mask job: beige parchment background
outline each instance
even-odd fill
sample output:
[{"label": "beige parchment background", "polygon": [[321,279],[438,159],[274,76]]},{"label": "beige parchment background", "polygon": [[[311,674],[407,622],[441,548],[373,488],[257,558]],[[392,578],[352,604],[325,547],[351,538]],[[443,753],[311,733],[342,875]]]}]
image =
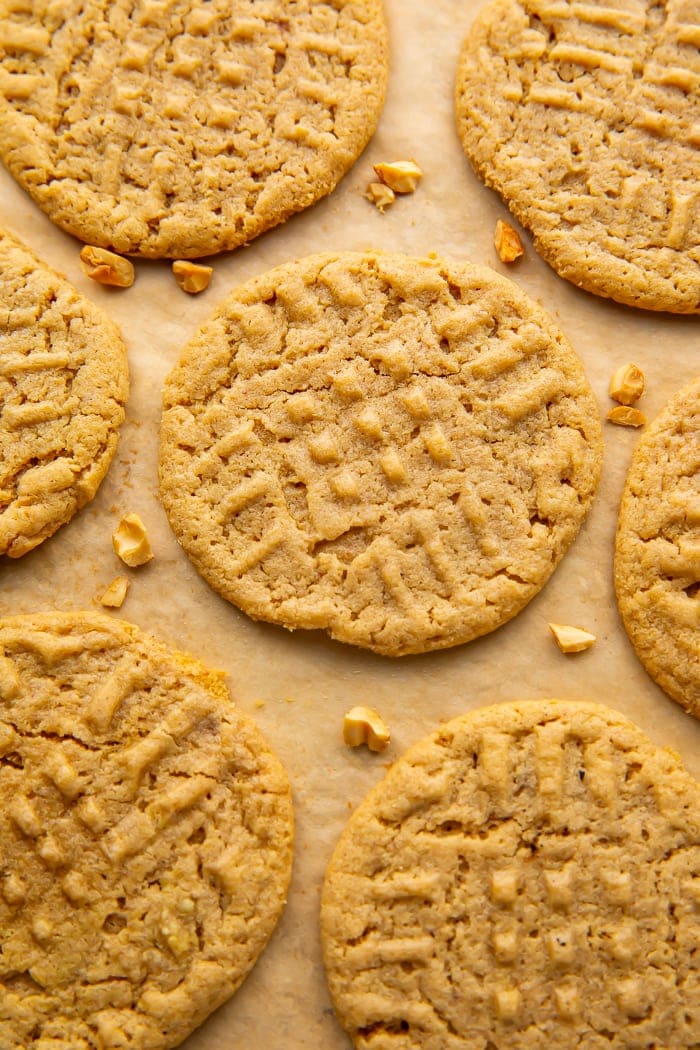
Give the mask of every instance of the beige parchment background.
[{"label": "beige parchment background", "polygon": [[[127,292],[100,288],[80,273],[77,242],[55,228],[5,172],[0,169],[0,220],[119,322],[128,347],[132,383],[127,417],[116,458],[95,500],[47,543],[16,563],[0,558],[0,614],[95,607],[94,600],[117,573],[130,573],[133,583],[120,615],[227,673],[234,698],[255,719],[287,767],[293,787],[297,822],[296,866],[286,911],[262,958],[239,992],[182,1045],[188,1050],[241,1050],[250,1048],[348,1050],[350,1042],[335,1022],[321,966],[317,904],[325,865],[349,813],[392,760],[444,719],[489,703],[546,696],[606,702],[637,722],[656,742],[678,749],[691,772],[700,777],[700,725],[666,697],[641,668],[619,622],[612,584],[612,552],[617,506],[637,432],[605,424],[605,466],[597,501],[579,537],[541,594],[513,621],[481,641],[435,654],[392,661],[335,643],[318,634],[291,634],[277,627],[255,623],[214,594],[194,571],[171,534],[157,494],[157,440],[162,382],[188,338],[232,286],[276,264],[319,250],[382,248],[487,263],[514,280],[553,314],[581,357],[603,413],[611,406],[606,389],[614,367],[633,359],[647,374],[647,392],[639,406],[652,419],[675,390],[700,372],[699,319],[640,312],[597,299],[561,281],[535,254],[526,235],[526,258],[510,269],[499,262],[491,245],[495,220],[508,214],[498,199],[478,182],[464,158],[454,129],[452,97],[459,43],[484,0],[385,0],[391,43],[391,75],[387,102],[375,139],[332,196],[246,248],[213,259],[214,277],[206,293],[191,298],[177,288],[167,263],[137,263],[137,283]],[[416,195],[400,199],[383,216],[362,197],[375,161],[414,157],[425,173]],[[342,713],[357,703],[376,705],[392,728],[392,744],[382,756],[346,749],[341,740]],[[122,513],[139,512],[151,535],[156,558],[142,570],[125,570],[111,550],[111,534]],[[598,635],[597,645],[586,653],[566,657],[555,648],[547,622],[580,624]]]}]

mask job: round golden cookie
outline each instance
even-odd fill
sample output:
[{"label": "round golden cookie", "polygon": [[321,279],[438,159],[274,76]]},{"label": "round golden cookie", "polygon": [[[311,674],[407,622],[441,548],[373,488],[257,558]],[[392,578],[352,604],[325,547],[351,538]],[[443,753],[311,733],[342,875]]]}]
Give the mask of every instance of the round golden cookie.
[{"label": "round golden cookie", "polygon": [[161,1050],[178,1044],[238,987],[263,949],[283,909],[292,861],[293,814],[288,779],[253,723],[234,707],[220,675],[127,624],[100,614],[55,614],[7,618],[0,626],[0,1046],[80,1049],[128,1047]]},{"label": "round golden cookie", "polygon": [[321,926],[326,973],[337,1015],[358,1049],[390,1050],[618,1050],[647,1047],[687,1050],[700,1044],[700,989],[697,982],[698,900],[700,889],[700,790],[673,752],[654,746],[637,727],[612,710],[596,704],[545,700],[493,706],[452,720],[409,750],[355,811],[329,862],[322,895]]},{"label": "round golden cookie", "polygon": [[323,3],[312,0],[219,0],[167,3],[162,0],[91,0],[83,4],[52,4],[25,10],[12,0],[0,0],[0,157],[15,178],[57,225],[89,243],[149,257],[195,257],[235,248],[329,194],[366,145],[375,128],[383,104],[387,75],[387,42],[381,0]]},{"label": "round golden cookie", "polygon": [[160,472],[162,500],[178,540],[210,586],[251,616],[293,628],[320,628],[339,640],[394,656],[456,645],[486,633],[515,615],[542,587],[575,536],[592,499],[600,470],[601,447],[599,415],[579,360],[550,318],[512,283],[484,267],[372,252],[317,255],[279,267],[237,288],[196,335],[166,381],[161,432]]},{"label": "round golden cookie", "polygon": [[679,1],[602,4],[548,0],[492,0],[477,17],[464,44],[456,79],[457,128],[465,153],[479,176],[500,194],[517,219],[534,234],[535,247],[560,276],[589,291],[632,306],[683,313],[700,313],[700,98],[697,57],[700,24],[697,8]]},{"label": "round golden cookie", "polygon": [[94,497],[114,455],[128,391],[127,352],[117,328],[105,314],[7,232],[0,230],[0,493],[0,553],[18,558],[40,544]]},{"label": "round golden cookie", "polygon": [[622,620],[639,658],[652,678],[688,712],[700,718],[700,377],[680,390],[642,435],[634,451],[620,507],[615,548],[615,584]]}]

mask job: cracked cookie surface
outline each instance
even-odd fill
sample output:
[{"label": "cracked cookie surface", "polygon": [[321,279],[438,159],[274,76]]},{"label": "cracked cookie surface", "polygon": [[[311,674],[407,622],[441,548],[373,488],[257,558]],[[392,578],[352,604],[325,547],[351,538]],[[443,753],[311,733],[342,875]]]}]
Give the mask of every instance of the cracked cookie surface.
[{"label": "cracked cookie surface", "polygon": [[5,231],[0,230],[0,268],[3,276],[0,291],[0,553],[19,558],[47,538],[94,497],[114,455],[128,391],[127,352],[117,327],[101,310],[82,296],[69,282],[38,260],[33,253]]},{"label": "cracked cookie surface", "polygon": [[700,790],[673,752],[655,746],[635,725],[602,705],[551,700],[497,705],[449,721],[399,759],[353,814],[330,860],[323,889],[321,923],[326,972],[337,1015],[359,1049],[378,1050],[536,1050],[544,1045],[559,1050],[628,1050],[643,1046],[690,1048],[700,1044],[700,994],[696,974],[700,888]]},{"label": "cracked cookie surface", "polygon": [[620,507],[615,548],[615,583],[618,602],[624,625],[640,659],[649,674],[674,700],[696,717],[700,717],[700,377],[680,390],[642,435],[634,451]]},{"label": "cracked cookie surface", "polygon": [[0,155],[10,172],[54,222],[87,243],[142,256],[190,258],[235,248],[329,194],[371,138],[383,104],[387,77],[387,43],[381,0],[293,0],[211,0],[205,4],[189,0],[89,0],[78,3],[25,6],[0,0]]},{"label": "cracked cookie surface", "polygon": [[700,313],[700,183],[698,159],[700,144],[700,71],[697,52],[700,24],[697,6],[681,0],[619,2],[587,4],[566,0],[495,0],[480,13],[465,40],[456,80],[457,127],[463,147],[478,176],[499,193],[518,220],[532,232],[537,250],[560,276],[589,291],[632,306],[683,313]]},{"label": "cracked cookie surface", "polygon": [[291,869],[293,820],[289,783],[284,772],[251,720],[237,711],[223,683],[223,677],[128,624],[103,615],[58,613],[0,619],[0,1046],[37,1046],[76,1050],[126,1046],[160,1050],[176,1046],[238,987],[263,949],[282,911]]},{"label": "cracked cookie surface", "polygon": [[456,645],[494,629],[518,612],[542,587],[578,531],[596,488],[601,458],[599,416],[579,360],[551,319],[511,283],[486,268],[372,252],[315,255],[264,274],[235,290],[197,334],[166,381],[160,455],[161,498],[179,542],[212,587],[251,616],[293,628],[321,628],[337,639],[393,656]]}]

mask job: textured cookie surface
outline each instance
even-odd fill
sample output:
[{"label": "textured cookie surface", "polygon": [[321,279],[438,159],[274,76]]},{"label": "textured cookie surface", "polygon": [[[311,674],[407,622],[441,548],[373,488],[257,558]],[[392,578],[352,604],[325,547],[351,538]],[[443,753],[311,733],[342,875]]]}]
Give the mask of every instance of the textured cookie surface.
[{"label": "textured cookie surface", "polygon": [[338,639],[394,656],[454,645],[490,631],[518,612],[545,582],[576,533],[590,503],[600,466],[600,428],[596,407],[577,358],[549,317],[512,284],[485,268],[378,253],[345,253],[310,257],[266,273],[236,290],[197,334],[166,382],[161,447],[161,497],[179,541],[209,584],[251,616],[287,626],[324,629]]},{"label": "textured cookie surface", "polygon": [[173,1047],[236,989],[256,960],[281,913],[291,868],[292,812],[287,778],[251,721],[236,711],[220,676],[120,621],[93,614],[49,614],[0,620],[0,1044],[4,1048],[34,1047],[55,1050],[132,1047],[148,1050]]},{"label": "textured cookie surface", "polygon": [[697,4],[679,0],[612,0],[601,5],[574,0],[496,0],[482,11],[468,34],[458,70],[456,96],[458,130],[466,154],[480,177],[500,193],[516,217],[533,232],[536,248],[561,276],[591,292],[634,306],[685,313],[700,312],[700,15]]},{"label": "textured cookie surface", "polygon": [[656,747],[632,724],[602,705],[543,701],[495,706],[451,721],[406,753],[354,813],[330,861],[323,890],[322,933],[327,976],[338,1017],[361,1050],[573,1050],[617,1050],[647,1047],[689,1049],[700,1045],[700,989],[696,959],[700,922],[700,789],[673,753]]},{"label": "textured cookie surface", "polygon": [[128,389],[126,349],[116,327],[109,318],[11,236],[0,229],[0,503],[0,553],[19,558],[55,532],[95,495],[115,452]]},{"label": "textured cookie surface", "polygon": [[58,225],[89,243],[152,257],[194,257],[237,247],[329,193],[365,146],[377,122],[385,92],[387,57],[381,0],[294,0],[211,0],[207,2],[160,0],[89,0],[85,3],[19,5],[13,0],[0,0],[0,155],[11,173]]},{"label": "textured cookie surface", "polygon": [[621,503],[616,540],[615,581],[618,603],[626,630],[646,670],[670,696],[696,717],[700,717],[700,378],[679,391],[641,437],[634,453]]}]

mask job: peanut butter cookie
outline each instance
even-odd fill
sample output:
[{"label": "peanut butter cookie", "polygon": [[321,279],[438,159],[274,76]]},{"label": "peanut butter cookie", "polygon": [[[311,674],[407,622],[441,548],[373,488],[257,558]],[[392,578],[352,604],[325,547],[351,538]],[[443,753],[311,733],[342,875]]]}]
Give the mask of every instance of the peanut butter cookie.
[{"label": "peanut butter cookie", "polygon": [[519,221],[533,232],[536,249],[562,277],[591,292],[632,306],[683,313],[700,313],[700,69],[697,58],[700,24],[697,6],[680,0],[584,3],[569,0],[495,0],[482,10],[467,35],[457,74],[456,101],[458,131],[464,150],[478,175],[501,195]]},{"label": "peanut butter cookie", "polygon": [[545,700],[492,706],[450,721],[405,754],[353,814],[329,863],[322,896],[321,926],[326,971],[338,1019],[361,1050],[561,1050],[631,1050],[642,1046],[686,1050],[700,1045],[700,995],[696,965],[700,879],[700,790],[673,752],[657,747],[632,723],[602,705]]},{"label": "peanut butter cookie", "polygon": [[317,255],[279,267],[236,289],[192,340],[166,382],[161,433],[160,471],[162,500],[177,538],[209,585],[253,617],[295,628],[321,628],[337,639],[393,656],[460,644],[496,628],[518,612],[544,584],[576,534],[594,495],[601,459],[600,417],[578,358],[550,318],[509,281],[482,267],[371,252]]},{"label": "peanut butter cookie", "polygon": [[0,553],[18,558],[40,544],[94,497],[115,452],[129,386],[126,350],[117,327],[105,314],[7,232],[0,230],[0,505]]},{"label": "peanut butter cookie", "polygon": [[235,248],[329,194],[366,145],[375,128],[384,99],[387,74],[386,32],[381,0],[323,3],[312,0],[224,0],[169,2],[162,0],[89,0],[82,4],[19,5],[13,0],[0,0],[0,156],[11,173],[55,223],[89,244],[141,256],[190,258]]},{"label": "peanut butter cookie", "polygon": [[618,602],[624,625],[639,657],[651,677],[688,712],[700,718],[700,377],[679,391],[641,437],[635,449],[620,507],[615,550],[615,583]]},{"label": "peanut butter cookie", "polygon": [[265,945],[283,908],[291,867],[293,822],[289,785],[281,767],[250,720],[236,710],[219,675],[125,623],[103,615],[75,613],[18,617],[0,620],[0,1045],[4,1048],[36,1047],[69,1050],[128,1047],[159,1050],[176,1046],[239,986]]}]

